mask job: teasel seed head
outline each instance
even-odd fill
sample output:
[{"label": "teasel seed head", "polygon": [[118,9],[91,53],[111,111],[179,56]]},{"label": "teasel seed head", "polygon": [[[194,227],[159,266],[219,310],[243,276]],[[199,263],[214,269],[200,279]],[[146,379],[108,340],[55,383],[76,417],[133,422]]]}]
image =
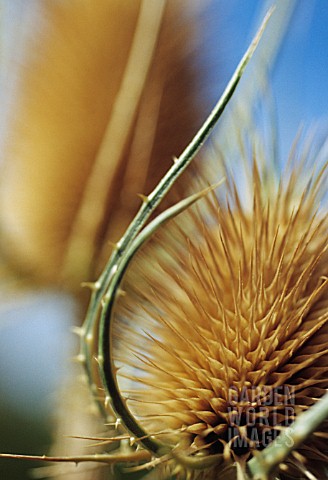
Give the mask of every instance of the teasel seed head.
[{"label": "teasel seed head", "polygon": [[[252,160],[243,159],[238,178],[230,173],[227,163],[217,159],[217,167],[226,171],[226,183],[216,194],[211,194],[159,230],[134,258],[122,284],[125,296],[117,298],[113,316],[113,351],[119,387],[129,409],[147,434],[172,448],[172,455],[162,459],[163,472],[168,469],[179,478],[217,478],[222,465],[235,463],[241,471],[246,471],[246,462],[269,444],[301,414],[323,396],[327,389],[328,339],[327,216],[325,210],[325,190],[327,186],[327,166],[311,165],[311,161],[289,163],[279,180],[273,173],[272,162],[259,158],[254,149]],[[326,445],[327,424],[323,423],[319,431],[280,467],[285,479],[291,477],[304,465],[321,478],[328,454]],[[190,466],[195,458],[200,466],[202,457],[205,465],[199,470]]]}]

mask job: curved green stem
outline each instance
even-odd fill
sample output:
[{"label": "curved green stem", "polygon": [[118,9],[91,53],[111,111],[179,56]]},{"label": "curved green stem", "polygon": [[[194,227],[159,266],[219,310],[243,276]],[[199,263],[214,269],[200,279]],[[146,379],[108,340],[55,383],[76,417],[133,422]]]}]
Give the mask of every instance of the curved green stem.
[{"label": "curved green stem", "polygon": [[141,231],[132,243],[119,264],[104,298],[102,317],[100,323],[98,362],[102,371],[103,382],[110,395],[111,401],[111,405],[116,413],[123,423],[135,437],[140,438],[142,443],[153,452],[164,451],[168,450],[168,447],[157,440],[152,439],[143,429],[129,410],[117,384],[116,369],[112,354],[111,335],[112,325],[112,313],[118,291],[125,272],[136,253],[147,241],[155,232],[158,228],[180,213],[221,184],[222,182],[219,183],[187,198],[179,202],[159,215]]}]

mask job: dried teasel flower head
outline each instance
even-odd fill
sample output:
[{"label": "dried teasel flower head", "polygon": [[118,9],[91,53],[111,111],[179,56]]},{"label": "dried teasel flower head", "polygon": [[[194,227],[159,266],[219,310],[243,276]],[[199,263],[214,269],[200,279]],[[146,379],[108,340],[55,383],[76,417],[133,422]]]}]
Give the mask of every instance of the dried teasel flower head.
[{"label": "dried teasel flower head", "polygon": [[[212,193],[159,229],[155,235],[137,254],[121,286],[126,294],[118,297],[113,314],[113,356],[120,388],[127,405],[146,433],[173,447],[174,455],[198,460],[222,457],[222,462],[236,462],[241,466],[258,451],[263,449],[301,413],[323,396],[327,388],[328,337],[327,322],[328,318],[327,237],[328,220],[326,212],[327,164],[313,163],[311,155],[306,159],[293,158],[279,178],[266,158],[264,163],[253,150],[251,158],[244,158],[237,175],[232,175],[225,160],[216,160],[226,169],[226,181],[216,195]],[[327,459],[327,423],[323,423],[315,435],[281,466],[291,476],[303,462],[321,478]],[[191,478],[217,478],[219,468],[216,464],[213,468],[193,471]],[[187,472],[173,460],[172,471],[184,476]]]}]

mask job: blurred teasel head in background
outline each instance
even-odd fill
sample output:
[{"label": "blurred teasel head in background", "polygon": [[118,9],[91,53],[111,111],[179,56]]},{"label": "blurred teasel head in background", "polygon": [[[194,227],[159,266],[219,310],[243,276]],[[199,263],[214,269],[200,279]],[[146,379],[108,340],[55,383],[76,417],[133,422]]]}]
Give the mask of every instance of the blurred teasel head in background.
[{"label": "blurred teasel head in background", "polygon": [[[10,263],[39,282],[65,284],[69,289],[78,290],[81,282],[93,276],[110,250],[108,241],[118,241],[140,204],[137,194],[150,191],[170,165],[175,154],[181,150],[197,129],[199,114],[204,115],[206,107],[197,100],[196,92],[202,90],[200,75],[195,67],[197,52],[197,12],[203,12],[199,2],[189,2],[187,10],[185,2],[165,2],[100,0],[96,6],[90,1],[56,2],[32,2],[30,7],[22,5],[25,16],[20,19],[18,37],[23,39],[25,56],[12,53],[4,68],[15,70],[18,80],[8,118],[2,149],[1,222],[2,252]],[[15,8],[4,4],[9,16]],[[33,23],[32,29],[25,28],[29,18]]]}]

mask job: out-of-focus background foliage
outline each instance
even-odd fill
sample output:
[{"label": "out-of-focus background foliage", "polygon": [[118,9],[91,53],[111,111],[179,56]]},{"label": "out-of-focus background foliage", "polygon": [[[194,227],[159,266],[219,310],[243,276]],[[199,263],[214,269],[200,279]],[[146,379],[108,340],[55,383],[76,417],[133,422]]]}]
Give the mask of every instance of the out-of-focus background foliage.
[{"label": "out-of-focus background foliage", "polygon": [[[1,279],[0,312],[0,451],[22,453],[45,453],[50,445],[53,417],[57,398],[70,369],[68,365],[77,349],[76,341],[69,328],[80,321],[83,310],[73,296],[59,286],[44,289],[19,281],[16,286],[17,279],[5,271]],[[281,160],[283,162],[301,123],[307,126],[318,124],[323,136],[328,130],[328,5],[326,0],[298,0],[272,75],[272,89],[275,102]],[[190,67],[196,74],[199,85],[197,102],[201,105],[195,125],[199,125],[204,118],[204,114],[218,97],[250,40],[267,3],[260,0],[213,0],[199,3],[192,15],[199,31],[200,45]],[[19,112],[18,93],[24,81],[24,67],[36,55],[38,42],[29,42],[39,33],[39,25],[46,10],[42,0],[2,0],[0,13],[1,63],[0,92],[1,112],[0,121],[1,151],[11,138],[10,119],[14,111]],[[0,461],[0,477],[6,480],[27,480],[31,465],[22,462]],[[185,11],[198,3],[184,0],[180,3]],[[0,189],[4,178],[1,172],[2,164],[11,160],[3,157],[0,166]],[[97,96],[98,90],[96,80],[90,91],[90,95]],[[43,202],[51,209],[52,205],[44,197]],[[180,108],[178,102],[176,106],[177,113]],[[89,278],[80,278],[81,283]]]}]

